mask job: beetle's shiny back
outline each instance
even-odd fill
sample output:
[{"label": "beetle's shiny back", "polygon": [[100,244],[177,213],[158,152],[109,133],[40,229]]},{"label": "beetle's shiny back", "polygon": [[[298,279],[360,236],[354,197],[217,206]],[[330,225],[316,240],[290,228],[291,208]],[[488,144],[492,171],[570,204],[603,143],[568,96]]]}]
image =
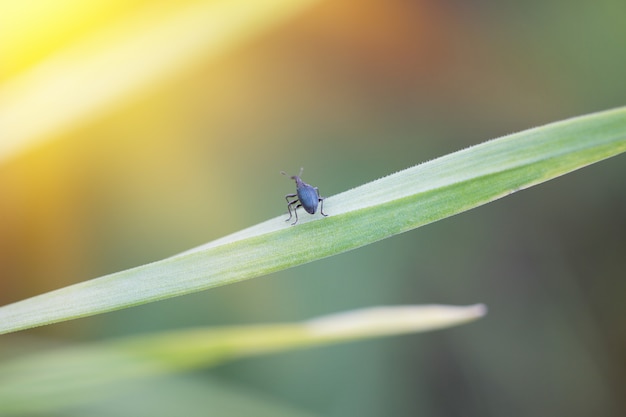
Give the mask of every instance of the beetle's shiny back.
[{"label": "beetle's shiny back", "polygon": [[313,214],[316,212],[319,200],[319,196],[315,188],[303,182],[303,186],[297,187],[297,195],[301,205],[309,214]]}]

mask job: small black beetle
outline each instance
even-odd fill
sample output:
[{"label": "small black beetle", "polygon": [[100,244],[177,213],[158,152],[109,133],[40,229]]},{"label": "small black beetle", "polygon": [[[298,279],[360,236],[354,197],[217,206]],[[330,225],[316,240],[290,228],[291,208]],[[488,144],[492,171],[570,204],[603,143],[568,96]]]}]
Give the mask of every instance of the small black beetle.
[{"label": "small black beetle", "polygon": [[[302,207],[310,214],[314,214],[317,209],[318,203],[320,203],[320,212],[323,216],[327,216],[327,214],[323,213],[323,202],[324,198],[319,195],[318,188],[305,183],[300,177],[303,171],[302,167],[299,174],[289,177],[296,182],[296,194],[289,194],[285,196],[290,217],[284,221],[289,221],[295,213],[296,221],[291,225],[295,225],[298,221],[297,208]],[[297,204],[295,207],[292,214],[292,205]],[[292,202],[288,199],[296,197]],[[288,176],[284,171],[281,171],[282,174]]]}]

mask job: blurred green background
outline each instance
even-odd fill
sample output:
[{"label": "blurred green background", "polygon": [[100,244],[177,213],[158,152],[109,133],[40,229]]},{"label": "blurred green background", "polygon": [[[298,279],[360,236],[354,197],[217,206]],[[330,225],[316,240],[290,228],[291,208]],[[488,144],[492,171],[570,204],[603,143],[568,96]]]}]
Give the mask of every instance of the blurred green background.
[{"label": "blurred green background", "polygon": [[[500,135],[578,115],[626,104],[626,3],[620,0],[588,2],[548,1],[344,1],[323,1],[214,57],[197,56],[191,65],[62,132],[0,165],[0,304],[5,304],[87,279],[161,259],[286,212],[284,195],[293,192],[294,184],[279,174],[305,168],[303,178],[328,196],[404,168]],[[626,411],[626,308],[623,301],[626,290],[626,159],[622,155],[480,208],[355,251],[268,276],[205,292],[21,333],[66,342],[100,340],[113,336],[195,326],[293,321],[342,310],[385,304],[487,304],[490,314],[478,322],[445,331],[312,349],[255,358],[180,377],[206,381],[207,393],[213,385],[236,387],[255,397],[323,416],[622,416]],[[28,54],[12,57],[7,46],[2,83],[96,28],[105,27],[135,9],[156,7],[148,1],[93,3],[91,13],[70,11],[71,1],[62,1],[54,11],[68,20],[50,20],[34,38],[14,34]],[[86,15],[101,19],[91,26],[79,18]],[[59,25],[82,21],[59,35]],[[35,7],[24,16],[41,19]],[[71,100],[71,89],[57,101]],[[38,124],[38,113],[28,123]]]}]

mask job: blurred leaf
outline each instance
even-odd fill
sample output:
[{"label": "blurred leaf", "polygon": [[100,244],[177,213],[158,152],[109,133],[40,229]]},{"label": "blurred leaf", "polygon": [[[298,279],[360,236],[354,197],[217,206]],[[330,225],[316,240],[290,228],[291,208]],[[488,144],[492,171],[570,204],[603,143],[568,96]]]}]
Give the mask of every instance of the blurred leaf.
[{"label": "blurred leaf", "polygon": [[95,398],[115,392],[121,382],[131,379],[147,378],[202,366],[212,366],[236,359],[302,347],[341,342],[388,335],[426,331],[457,325],[480,318],[485,314],[485,307],[481,305],[463,307],[431,305],[427,306],[401,306],[372,308],[330,315],[299,323],[184,330],[137,336],[89,345],[64,348],[13,358],[0,365],[0,412],[19,413],[38,411],[52,412],[54,409],[91,401]]},{"label": "blurred leaf", "polygon": [[0,334],[74,318],[82,317],[203,290],[259,276],[344,252],[453,215],[620,153],[626,151],[626,107],[559,122],[492,140],[405,170],[358,187],[325,200],[325,209],[329,217],[301,215],[301,221],[294,227],[284,221],[287,216],[281,216],[194,249],[163,260],[81,283],[34,297],[0,308]]},{"label": "blurred leaf", "polygon": [[[102,396],[99,401],[95,398],[87,404],[78,404],[62,411],[65,417],[75,416],[104,417],[114,416],[119,417],[160,417],[183,416],[187,417],[202,416],[243,416],[266,417],[315,417],[315,414],[295,407],[287,401],[268,394],[264,394],[252,389],[239,386],[204,374],[199,377],[192,375],[185,374],[181,375],[170,375],[138,381],[133,379],[117,383],[112,396]],[[48,416],[46,408],[41,414]]]}]

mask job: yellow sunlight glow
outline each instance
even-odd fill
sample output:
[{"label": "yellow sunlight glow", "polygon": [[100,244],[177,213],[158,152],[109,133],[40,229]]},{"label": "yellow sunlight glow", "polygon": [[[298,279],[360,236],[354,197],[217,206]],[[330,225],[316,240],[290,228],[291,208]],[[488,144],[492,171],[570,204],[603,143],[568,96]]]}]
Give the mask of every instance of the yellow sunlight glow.
[{"label": "yellow sunlight glow", "polygon": [[157,8],[143,9],[89,37],[79,40],[44,61],[0,85],[0,161],[10,158],[41,142],[95,118],[133,95],[183,69],[197,59],[215,56],[235,47],[241,42],[281,22],[315,2],[315,0],[267,0],[261,1],[233,0],[215,0],[184,5],[180,8]]}]

